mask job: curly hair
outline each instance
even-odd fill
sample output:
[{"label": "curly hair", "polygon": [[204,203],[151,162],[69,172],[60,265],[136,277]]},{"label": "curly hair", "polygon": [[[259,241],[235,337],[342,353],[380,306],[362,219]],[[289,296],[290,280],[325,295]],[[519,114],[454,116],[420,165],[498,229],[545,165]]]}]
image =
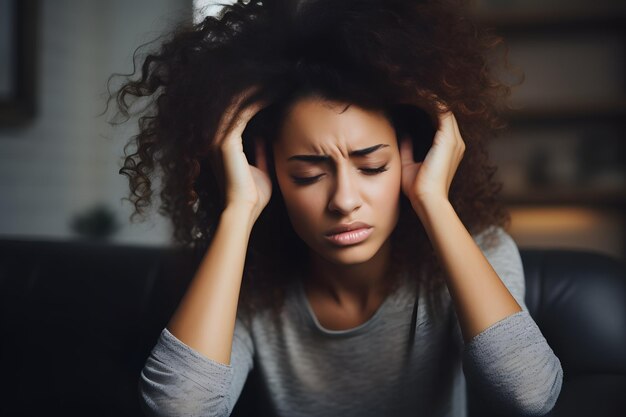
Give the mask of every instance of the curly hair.
[{"label": "curly hair", "polygon": [[[167,36],[156,51],[146,53],[136,78],[136,69],[109,99],[115,101],[124,121],[139,113],[139,133],[124,147],[125,159],[119,173],[128,176],[134,210],[131,221],[152,204],[154,177],[161,177],[159,211],[173,222],[175,243],[203,254],[209,246],[224,206],[224,195],[217,172],[209,157],[220,118],[234,96],[254,85],[260,88],[240,105],[239,109],[259,100],[272,104],[255,115],[242,134],[245,153],[253,164],[252,142],[261,135],[269,147],[295,100],[311,96],[383,111],[399,136],[408,132],[413,140],[416,160],[423,160],[438,126],[437,115],[442,105],[454,113],[467,148],[449,190],[449,200],[470,234],[486,232],[488,246],[497,243],[494,225],[508,229],[511,217],[498,196],[503,185],[494,179],[497,168],[490,162],[485,141],[507,126],[503,114],[511,87],[498,79],[493,54],[502,45],[506,65],[508,50],[502,38],[477,24],[464,1],[368,0],[329,1],[239,0],[233,5],[224,5],[217,17],[209,16],[197,24],[185,22]],[[287,287],[304,264],[307,247],[290,225],[273,168],[272,151],[267,151],[273,186],[271,199],[254,226],[247,251],[239,305],[249,313],[270,307],[279,312]],[[401,195],[401,215],[392,236],[392,276],[407,270],[429,294],[429,308],[441,307],[441,291],[445,286],[442,268],[422,225],[405,196]],[[139,111],[131,110],[136,102],[145,98],[148,104]],[[127,154],[127,147],[134,143],[134,153]]]}]

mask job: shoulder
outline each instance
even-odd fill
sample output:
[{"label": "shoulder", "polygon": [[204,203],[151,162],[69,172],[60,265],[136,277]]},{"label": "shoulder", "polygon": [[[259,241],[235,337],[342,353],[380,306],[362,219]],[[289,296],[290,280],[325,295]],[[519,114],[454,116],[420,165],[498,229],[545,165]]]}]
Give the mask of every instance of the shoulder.
[{"label": "shoulder", "polygon": [[491,225],[479,232],[473,233],[472,236],[476,242],[483,251],[493,251],[507,246],[516,245],[512,237],[503,227],[496,225]]}]

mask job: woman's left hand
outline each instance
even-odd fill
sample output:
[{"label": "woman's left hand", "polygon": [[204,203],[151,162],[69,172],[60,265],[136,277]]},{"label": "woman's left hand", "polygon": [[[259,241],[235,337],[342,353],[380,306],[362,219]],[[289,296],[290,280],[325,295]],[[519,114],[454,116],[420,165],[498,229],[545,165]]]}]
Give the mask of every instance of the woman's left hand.
[{"label": "woman's left hand", "polygon": [[465,144],[461,137],[456,119],[451,111],[446,111],[439,114],[440,126],[433,139],[433,144],[429,150],[423,162],[415,162],[413,158],[413,148],[411,139],[407,136],[400,139],[400,149],[402,169],[402,190],[411,203],[415,207],[433,199],[448,199],[448,194],[451,183],[464,154]]}]

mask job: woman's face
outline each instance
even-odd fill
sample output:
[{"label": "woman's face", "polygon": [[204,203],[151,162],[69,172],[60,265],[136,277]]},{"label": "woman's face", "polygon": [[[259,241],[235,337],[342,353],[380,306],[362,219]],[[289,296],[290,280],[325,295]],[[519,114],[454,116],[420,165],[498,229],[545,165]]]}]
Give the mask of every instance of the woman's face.
[{"label": "woman's face", "polygon": [[[369,111],[353,105],[341,114],[345,104],[307,97],[296,102],[284,121],[283,127],[274,145],[274,157],[277,180],[294,230],[307,245],[325,259],[336,264],[356,264],[370,260],[387,240],[395,227],[399,216],[401,185],[401,164],[395,131],[383,113]],[[371,227],[367,231],[353,232],[334,239],[327,236],[330,230],[340,225],[362,221]]]}]

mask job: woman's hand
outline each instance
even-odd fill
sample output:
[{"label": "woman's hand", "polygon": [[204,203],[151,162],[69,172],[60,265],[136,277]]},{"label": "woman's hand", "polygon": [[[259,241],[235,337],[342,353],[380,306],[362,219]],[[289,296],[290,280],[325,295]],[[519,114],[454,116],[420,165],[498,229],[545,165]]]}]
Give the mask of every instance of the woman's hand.
[{"label": "woman's hand", "polygon": [[447,200],[450,185],[465,151],[465,144],[461,136],[455,117],[451,111],[443,111],[439,114],[440,126],[434,137],[433,144],[429,150],[423,162],[415,162],[413,158],[413,148],[411,138],[407,136],[400,139],[400,150],[402,166],[402,190],[413,206],[415,208],[433,199],[442,199]]},{"label": "woman's hand", "polygon": [[262,138],[255,138],[256,167],[249,164],[243,149],[242,134],[247,124],[257,112],[261,110],[267,104],[256,102],[244,108],[237,115],[235,112],[241,102],[255,91],[256,87],[251,87],[235,98],[221,117],[214,146],[213,161],[218,167],[220,186],[225,196],[225,208],[235,206],[249,209],[253,220],[256,220],[269,201],[272,189],[271,181],[269,176],[264,146]]}]

